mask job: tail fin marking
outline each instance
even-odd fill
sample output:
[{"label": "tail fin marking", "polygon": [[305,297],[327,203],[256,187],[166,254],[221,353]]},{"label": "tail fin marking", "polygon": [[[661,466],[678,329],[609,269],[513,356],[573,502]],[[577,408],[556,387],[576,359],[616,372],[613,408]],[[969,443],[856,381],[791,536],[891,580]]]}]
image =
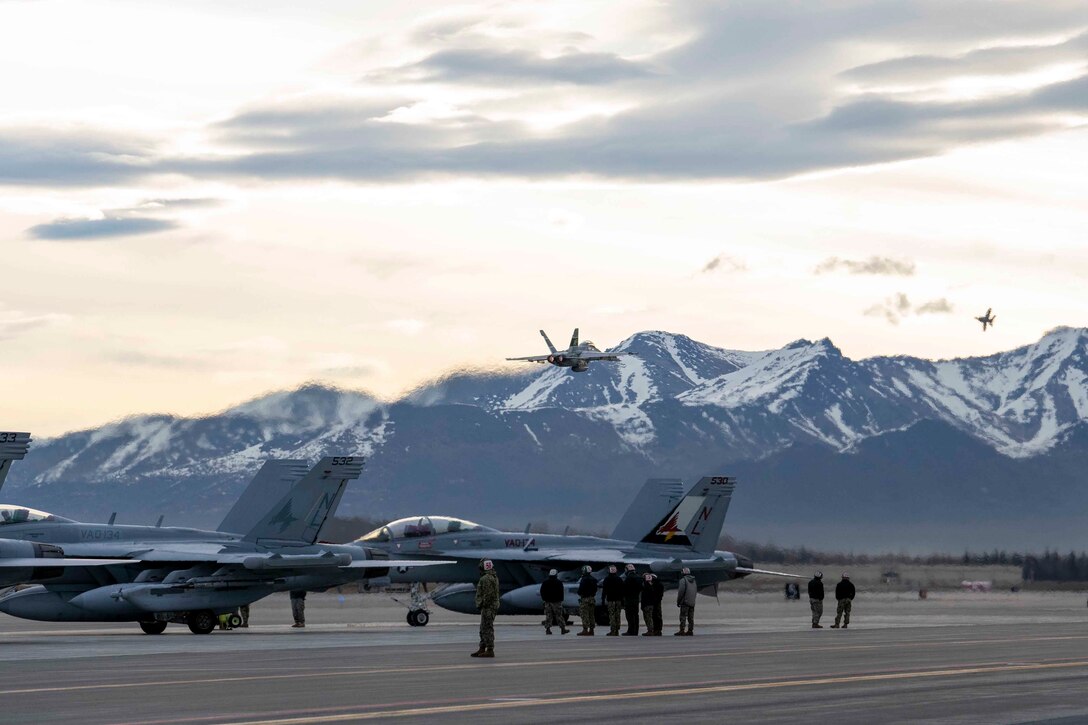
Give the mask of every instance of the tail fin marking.
[{"label": "tail fin marking", "polygon": [[543,329],[539,331],[549,349],[552,354],[556,354],[558,351],[550,340]]},{"label": "tail fin marking", "polygon": [[263,517],[270,512],[270,506],[280,502],[296,483],[303,478],[310,469],[306,461],[298,460],[267,460],[252,479],[218,527],[217,532],[244,534],[257,525]]},{"label": "tail fin marking", "polygon": [[712,552],[717,544],[735,485],[735,479],[728,477],[705,477],[698,482],[679,503],[644,536],[640,543],[689,547],[701,552]]},{"label": "tail fin marking", "polygon": [[342,497],[347,483],[361,476],[364,460],[361,456],[325,457],[296,483],[243,538],[248,541],[267,539],[298,542],[311,544],[315,542],[325,522],[332,516]]}]

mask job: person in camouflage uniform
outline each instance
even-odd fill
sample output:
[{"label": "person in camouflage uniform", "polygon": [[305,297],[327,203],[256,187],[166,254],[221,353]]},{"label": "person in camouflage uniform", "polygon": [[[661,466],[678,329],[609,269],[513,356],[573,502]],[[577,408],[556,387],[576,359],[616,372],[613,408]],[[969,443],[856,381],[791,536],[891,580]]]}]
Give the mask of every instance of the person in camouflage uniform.
[{"label": "person in camouflage uniform", "polygon": [[540,595],[544,605],[545,619],[545,632],[550,636],[553,624],[557,624],[561,629],[561,634],[565,634],[569,631],[566,626],[566,615],[563,605],[565,594],[563,584],[558,578],[558,573],[557,569],[551,569],[547,579],[541,584]]},{"label": "person in camouflage uniform", "polygon": [[582,569],[583,574],[580,580],[577,592],[579,597],[579,611],[583,629],[576,636],[594,636],[596,596],[598,589],[598,582],[592,574],[592,567],[586,564]]},{"label": "person in camouflage uniform", "polygon": [[476,587],[475,604],[481,615],[480,630],[480,642],[478,650],[469,656],[475,657],[494,658],[494,621],[500,604],[500,592],[499,581],[494,569],[493,561],[484,559],[480,564],[481,576]]},{"label": "person in camouflage uniform", "polygon": [[607,608],[610,630],[607,636],[619,636],[621,624],[621,613],[623,609],[624,589],[624,581],[618,574],[616,565],[611,565],[608,569],[609,573],[604,579],[601,587],[603,591],[602,599]]}]

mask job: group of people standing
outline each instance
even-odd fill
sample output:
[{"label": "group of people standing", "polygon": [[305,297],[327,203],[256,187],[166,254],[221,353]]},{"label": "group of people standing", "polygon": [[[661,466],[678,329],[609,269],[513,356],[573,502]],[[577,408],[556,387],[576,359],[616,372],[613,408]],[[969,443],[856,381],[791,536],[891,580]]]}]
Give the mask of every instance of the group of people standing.
[{"label": "group of people standing", "polygon": [[[830,628],[847,628],[849,623],[853,600],[856,594],[856,590],[847,573],[843,572],[841,581],[835,586],[835,596],[837,603],[835,622]],[[812,617],[811,628],[824,628],[819,623],[823,613],[824,587],[822,580],[823,573],[818,570],[808,584],[808,592]]]},{"label": "group of people standing", "polygon": [[[594,576],[590,566],[584,566],[577,588],[581,626],[578,636],[595,636],[597,597],[599,590],[608,615],[609,631],[606,636],[639,636],[640,615],[647,629],[642,636],[661,636],[663,627],[662,604],[666,588],[654,573],[638,574],[633,564],[628,564],[622,577],[615,565],[609,566],[607,575],[600,581]],[[500,589],[492,560],[483,560],[480,565],[481,575],[476,588],[476,604],[481,616],[479,648],[471,657],[494,657],[494,619],[499,609]],[[564,604],[566,589],[553,568],[539,588],[545,614],[545,633],[550,636],[554,627],[559,627],[561,635],[569,632]],[[680,610],[680,627],[677,636],[692,636],[694,627],[694,611],[698,586],[694,577],[686,566],[682,570],[677,591],[677,605]],[[626,631],[621,632],[621,616],[626,619]]]},{"label": "group of people standing", "polygon": [[[662,632],[662,603],[664,595],[664,586],[655,574],[649,573],[638,575],[633,564],[627,564],[623,577],[619,575],[617,565],[609,566],[607,575],[599,582],[588,565],[583,567],[577,590],[582,628],[577,636],[595,636],[597,591],[601,589],[602,601],[607,611],[609,630],[606,636],[621,636],[621,613],[626,620],[627,627],[622,636],[638,636],[640,612],[646,625],[644,636],[660,636]],[[541,587],[541,597],[545,604],[546,612],[550,611],[562,621],[564,590],[557,571],[553,569]],[[550,635],[553,620],[545,618],[545,633]],[[562,633],[567,631],[564,626]]]}]

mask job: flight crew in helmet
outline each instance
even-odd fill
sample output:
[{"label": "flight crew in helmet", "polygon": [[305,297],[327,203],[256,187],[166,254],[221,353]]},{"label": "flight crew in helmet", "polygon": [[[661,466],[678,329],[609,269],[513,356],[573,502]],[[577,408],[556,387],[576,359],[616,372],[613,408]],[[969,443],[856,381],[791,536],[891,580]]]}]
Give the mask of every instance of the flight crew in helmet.
[{"label": "flight crew in helmet", "polygon": [[837,601],[837,609],[835,621],[831,628],[839,628],[841,619],[843,629],[847,628],[850,620],[850,616],[852,608],[852,602],[856,594],[855,588],[849,578],[848,574],[844,571],[841,581],[836,585],[835,594]]},{"label": "flight crew in helmet", "polygon": [[627,629],[623,636],[639,636],[639,610],[642,587],[641,577],[638,577],[634,564],[627,564],[625,568],[624,587],[624,595],[623,599]]},{"label": "flight crew in helmet", "polygon": [[641,595],[642,612],[648,629],[643,636],[661,636],[663,624],[662,617],[662,603],[664,592],[664,586],[653,573],[645,573]]},{"label": "flight crew in helmet", "polygon": [[692,636],[694,625],[694,612],[698,590],[696,579],[691,573],[689,567],[683,567],[681,571],[682,576],[679,581],[677,593],[677,605],[680,610],[680,622],[679,631],[673,634],[679,636]]},{"label": "flight crew in helmet", "polygon": [[563,584],[558,578],[558,573],[556,569],[551,569],[547,579],[541,584],[540,595],[544,604],[545,618],[545,631],[548,636],[552,634],[551,628],[553,624],[558,624],[561,629],[561,634],[566,634],[568,630],[565,625],[566,616],[563,606],[565,594]]},{"label": "flight crew in helmet", "polygon": [[621,623],[621,611],[623,607],[624,593],[624,580],[618,575],[616,565],[611,565],[608,569],[609,573],[602,582],[603,598],[608,614],[610,629],[607,636],[619,636]]},{"label": "flight crew in helmet", "polygon": [[812,580],[808,582],[808,594],[810,602],[811,616],[811,628],[823,628],[819,623],[823,613],[824,587],[822,581],[822,571],[816,571]]},{"label": "flight crew in helmet", "polygon": [[498,578],[491,560],[486,559],[481,561],[480,566],[481,576],[476,587],[475,604],[481,615],[480,628],[480,644],[478,650],[469,656],[474,657],[494,658],[494,622],[500,603],[500,590]]},{"label": "flight crew in helmet", "polygon": [[592,574],[592,568],[589,564],[582,567],[583,573],[578,585],[579,611],[582,622],[582,629],[577,636],[594,636],[596,595],[598,590],[598,582]]}]

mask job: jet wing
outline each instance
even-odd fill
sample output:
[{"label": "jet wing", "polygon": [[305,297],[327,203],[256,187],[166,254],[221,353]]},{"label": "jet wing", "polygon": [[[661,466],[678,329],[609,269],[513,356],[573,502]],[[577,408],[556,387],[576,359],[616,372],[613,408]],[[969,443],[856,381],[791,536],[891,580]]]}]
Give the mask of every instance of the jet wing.
[{"label": "jet wing", "polygon": [[537,356],[517,357],[511,357],[505,359],[508,361],[524,361],[540,363],[547,363],[549,355],[535,355]]},{"label": "jet wing", "polygon": [[743,574],[757,574],[792,578],[803,579],[807,577],[798,575],[766,570],[742,567],[736,567],[735,572]]},{"label": "jet wing", "polygon": [[130,559],[110,559],[62,557],[53,558],[45,557],[38,558],[12,558],[0,559],[0,568],[37,568],[84,567],[119,565],[135,563]]},{"label": "jet wing", "polygon": [[118,560],[123,563],[142,562],[152,563],[163,562],[204,562],[227,566],[239,566],[249,570],[260,570],[314,568],[359,569],[384,569],[394,567],[434,566],[455,563],[454,561],[420,560],[390,560],[380,559],[354,560],[345,552],[326,552],[319,554],[284,555],[276,553],[268,553],[237,551],[224,551],[222,546],[194,544],[178,546],[172,549],[156,549],[133,552],[132,559]]},{"label": "jet wing", "polygon": [[[525,564],[557,562],[567,562],[581,564],[604,564],[627,563],[648,565],[665,560],[661,557],[652,558],[644,557],[633,557],[622,549],[565,549],[561,551],[551,550],[547,551],[510,549],[473,549],[471,559],[475,561],[482,559],[492,559],[497,562],[507,562]],[[443,556],[456,556],[456,554],[439,553]],[[401,562],[397,560],[390,560],[399,566]]]},{"label": "jet wing", "polygon": [[587,361],[619,361],[622,356],[633,356],[633,353],[617,353],[595,352],[583,352],[578,355],[578,358]]}]

